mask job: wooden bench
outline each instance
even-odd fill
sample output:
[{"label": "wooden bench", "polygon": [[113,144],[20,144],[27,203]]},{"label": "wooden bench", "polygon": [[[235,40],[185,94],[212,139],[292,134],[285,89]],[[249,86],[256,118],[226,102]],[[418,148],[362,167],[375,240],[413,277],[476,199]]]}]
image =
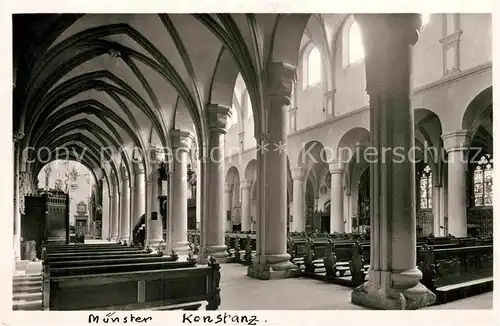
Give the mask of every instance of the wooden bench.
[{"label": "wooden bench", "polygon": [[[350,244],[346,243],[339,245],[334,241],[328,240],[326,244],[318,244],[309,239],[305,245],[305,249],[306,253],[303,259],[297,258],[293,260],[303,271],[303,275],[309,277],[339,284],[351,286],[357,286],[364,282],[370,265],[370,245],[356,242]],[[459,240],[450,240],[450,243],[444,243],[433,246],[436,249],[451,249],[464,247],[467,241]],[[417,249],[417,265],[422,259],[420,252],[421,248],[427,245],[418,244]],[[479,239],[475,239],[473,243],[481,243]]]},{"label": "wooden bench", "polygon": [[254,257],[256,250],[256,235],[247,233],[233,234],[227,233],[225,239],[225,243],[227,247],[226,251],[231,259],[230,262],[234,262],[239,263],[246,265],[252,265],[252,258]]},{"label": "wooden bench", "polygon": [[216,310],[220,304],[220,266],[212,256],[208,266],[195,266],[195,262],[191,261],[183,262],[158,262],[142,264],[114,264],[99,266],[85,266],[58,268],[54,268],[44,273],[43,310],[73,310],[106,309],[120,310],[131,309],[192,309],[200,306],[200,301],[208,301],[207,310]]},{"label": "wooden bench", "polygon": [[436,249],[426,245],[420,252],[422,259],[419,268],[423,274],[421,282],[423,284],[437,295],[437,303],[443,303],[462,298],[471,295],[493,290],[493,245],[486,245],[441,249]]}]

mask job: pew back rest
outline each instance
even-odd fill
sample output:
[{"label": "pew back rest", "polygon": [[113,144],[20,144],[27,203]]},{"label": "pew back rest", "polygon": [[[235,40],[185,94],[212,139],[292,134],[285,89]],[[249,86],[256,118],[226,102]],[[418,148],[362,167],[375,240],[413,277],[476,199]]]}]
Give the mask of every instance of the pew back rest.
[{"label": "pew back rest", "polygon": [[86,275],[107,274],[129,272],[152,270],[163,270],[194,267],[196,263],[186,261],[184,262],[155,262],[143,263],[102,265],[90,266],[79,266],[56,268],[49,267],[45,271],[44,277],[55,277],[79,275]]},{"label": "pew back rest", "polygon": [[135,258],[126,257],[122,258],[101,259],[91,260],[74,260],[53,262],[49,263],[50,268],[76,267],[93,266],[107,265],[122,264],[147,263],[158,262],[168,262],[173,260],[170,256],[151,256]]},{"label": "pew back rest", "polygon": [[436,249],[432,251],[436,267],[437,277],[435,283],[436,287],[464,282],[485,277],[489,277],[493,275],[493,245],[486,245],[484,246],[460,247],[456,248]]},{"label": "pew back rest", "polygon": [[143,252],[136,253],[131,253],[124,255],[109,254],[105,255],[92,255],[74,256],[76,255],[69,256],[47,257],[42,261],[44,265],[50,264],[54,262],[71,261],[77,260],[81,261],[90,260],[102,260],[118,258],[136,258],[149,257],[153,257],[156,255],[151,253]]},{"label": "pew back rest", "polygon": [[215,281],[214,270],[210,267],[204,267],[179,268],[167,270],[158,270],[127,272],[108,274],[100,274],[89,276],[50,277],[50,289],[46,294],[48,300],[44,300],[50,310],[84,310],[111,306],[115,307],[120,306],[158,302],[163,306],[173,304],[210,300],[214,293]]}]

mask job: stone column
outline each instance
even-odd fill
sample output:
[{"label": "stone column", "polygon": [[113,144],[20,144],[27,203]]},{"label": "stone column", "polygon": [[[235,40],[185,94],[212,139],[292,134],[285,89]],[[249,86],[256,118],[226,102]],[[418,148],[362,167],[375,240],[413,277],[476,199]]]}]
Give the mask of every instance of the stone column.
[{"label": "stone column", "polygon": [[467,214],[466,185],[466,174],[467,160],[465,156],[470,140],[466,130],[451,132],[442,134],[443,144],[448,156],[448,218],[448,233],[457,237],[463,237],[467,236]]},{"label": "stone column", "polygon": [[432,203],[433,225],[433,231],[434,236],[440,236],[441,217],[440,212],[441,214],[441,199],[442,191],[441,193],[442,188],[440,184],[439,186],[433,186],[433,191],[432,195],[433,195]]},{"label": "stone column", "polygon": [[299,232],[303,232],[305,229],[305,210],[304,201],[305,197],[304,192],[304,181],[306,169],[299,167],[291,170],[293,182],[293,195],[292,212],[293,220],[292,224],[291,231]]},{"label": "stone column", "polygon": [[121,208],[120,221],[121,219],[120,228],[120,240],[122,243],[126,243],[130,245],[131,241],[130,240],[130,179],[126,168],[124,166],[121,168],[122,180],[121,203]]},{"label": "stone column", "polygon": [[343,209],[344,199],[344,195],[342,183],[343,169],[343,163],[340,161],[333,161],[329,163],[329,171],[331,175],[331,195],[330,218],[330,233],[344,233],[345,229],[344,224],[344,213]]},{"label": "stone column", "polygon": [[259,202],[257,242],[258,246],[254,263],[248,270],[248,275],[255,278],[264,279],[293,276],[297,270],[290,260],[290,256],[287,252],[287,166],[286,139],[287,111],[290,104],[290,96],[294,82],[295,68],[282,62],[275,62],[268,66],[267,113],[267,133],[260,133],[257,146],[262,149],[257,152],[258,172]]},{"label": "stone column", "polygon": [[250,191],[252,183],[252,181],[250,180],[242,180],[240,184],[241,190],[241,196],[242,194],[241,203],[242,208],[241,213],[241,230],[244,231],[250,231],[251,229],[250,204]]},{"label": "stone column", "polygon": [[201,164],[200,160],[197,161],[196,174],[196,178],[197,176],[196,183],[196,227],[198,231],[201,231],[201,219],[202,213],[201,215],[202,202],[201,198],[202,190],[201,166]]},{"label": "stone column", "polygon": [[143,162],[133,162],[134,179],[133,202],[133,212],[131,220],[132,220],[132,229],[137,224],[142,215],[144,215],[146,211],[145,180],[144,169]]},{"label": "stone column", "polygon": [[110,194],[110,191],[106,182],[103,183],[102,204],[102,223],[101,236],[103,240],[106,239],[106,240],[110,239],[110,225],[111,219],[110,210],[111,202],[109,194]]},{"label": "stone column", "polygon": [[233,194],[232,190],[233,188],[233,184],[229,183],[225,183],[224,186],[224,208],[225,206],[224,215],[224,229],[226,230],[230,230],[231,228],[231,221],[229,220],[230,221],[227,220],[228,212],[232,212],[232,200]]},{"label": "stone column", "polygon": [[162,216],[160,212],[159,189],[161,181],[160,178],[161,177],[160,173],[161,163],[164,159],[164,154],[160,149],[152,147],[151,152],[151,171],[147,181],[150,195],[145,197],[150,201],[151,213],[147,215],[146,228],[146,232],[147,242],[154,251],[157,246],[163,240],[163,225]]},{"label": "stone column", "polygon": [[[21,142],[19,142],[24,136],[24,134],[18,131],[14,133],[13,137],[14,147],[14,209],[13,213],[14,217],[14,227],[13,238],[14,254],[15,260],[20,260],[21,256],[21,237],[22,233],[21,226],[21,202],[25,203],[24,202],[24,198],[21,198],[22,192],[20,188],[22,183],[20,179],[21,177],[20,166],[21,168],[21,152],[20,148]],[[15,263],[14,266],[15,269]]]},{"label": "stone column", "polygon": [[174,170],[172,174],[172,202],[171,229],[171,242],[172,248],[177,252],[189,252],[187,237],[188,226],[187,205],[188,200],[187,166],[188,154],[192,144],[193,138],[192,134],[188,131],[180,130],[175,129],[171,131],[172,137],[172,145],[174,157]]},{"label": "stone column", "polygon": [[448,193],[447,189],[443,184],[443,187],[441,187],[440,208],[440,236],[448,236],[447,231],[445,228],[446,224],[445,221],[445,217],[447,217],[448,211],[447,207],[448,203]]},{"label": "stone column", "polygon": [[344,203],[343,208],[344,206],[344,212],[343,217],[345,222],[344,225],[344,232],[348,233],[352,233],[352,221],[351,217],[352,213],[351,210],[351,205],[352,197],[350,193],[348,194],[346,193],[344,197]]},{"label": "stone column", "polygon": [[[422,274],[416,265],[416,221],[415,166],[409,154],[414,147],[414,133],[413,110],[410,105],[411,47],[418,39],[418,29],[421,23],[419,14],[355,14],[356,19],[362,29],[365,53],[367,93],[370,97],[370,142],[378,155],[370,158],[370,210],[371,214],[370,237],[371,252],[369,280],[352,291],[351,301],[355,304],[380,309],[417,309],[434,303],[436,299],[435,295],[419,282]],[[405,153],[403,160],[393,149],[399,149],[397,153]]]},{"label": "stone column", "polygon": [[223,191],[224,187],[224,159],[223,138],[226,131],[227,118],[231,115],[229,108],[210,103],[207,108],[207,117],[210,133],[208,146],[207,169],[207,191],[206,195],[210,197],[207,204],[208,208],[208,213],[205,228],[206,243],[205,253],[216,258],[224,258],[227,256],[224,235],[224,224],[225,220]]},{"label": "stone column", "polygon": [[111,176],[111,187],[112,187],[110,195],[111,203],[111,222],[110,229],[111,233],[110,240],[115,243],[118,239],[119,233],[119,227],[118,223],[119,215],[119,192],[117,179],[114,173]]}]

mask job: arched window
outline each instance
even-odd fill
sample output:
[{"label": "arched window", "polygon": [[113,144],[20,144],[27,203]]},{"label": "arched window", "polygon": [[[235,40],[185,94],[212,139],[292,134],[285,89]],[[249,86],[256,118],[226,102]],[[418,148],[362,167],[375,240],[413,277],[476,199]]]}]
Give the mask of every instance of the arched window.
[{"label": "arched window", "polygon": [[484,154],[480,159],[474,170],[474,206],[493,206],[493,191],[492,187],[493,181],[493,160],[490,154]]},{"label": "arched window", "polygon": [[237,124],[238,122],[238,115],[237,110],[233,105],[230,112],[231,114],[229,118],[228,116],[227,123],[227,127],[225,128],[229,129],[233,126]]},{"label": "arched window", "polygon": [[430,167],[427,164],[423,170],[420,176],[419,185],[420,183],[420,209],[432,209],[432,175]]},{"label": "arched window", "polygon": [[321,81],[321,55],[317,47],[313,47],[309,52],[307,58],[307,82],[306,84],[308,87],[316,84]]},{"label": "arched window", "polygon": [[348,60],[349,64],[355,63],[364,58],[364,46],[363,46],[361,30],[357,22],[355,20],[351,25],[349,30],[348,37],[348,46],[349,50],[348,55]]}]

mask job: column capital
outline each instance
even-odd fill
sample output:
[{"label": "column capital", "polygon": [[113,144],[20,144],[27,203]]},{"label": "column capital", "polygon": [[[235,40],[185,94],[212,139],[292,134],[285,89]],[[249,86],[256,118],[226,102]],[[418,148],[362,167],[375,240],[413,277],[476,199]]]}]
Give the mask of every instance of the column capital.
[{"label": "column capital", "polygon": [[23,132],[19,131],[14,131],[13,134],[13,141],[16,142],[23,139],[25,135]]},{"label": "column capital", "polygon": [[113,171],[110,175],[110,180],[112,185],[117,185],[117,183],[118,185],[117,178],[114,172]]},{"label": "column capital", "polygon": [[139,174],[143,174],[144,172],[144,165],[142,161],[138,161],[134,160],[132,163],[133,170],[134,174],[138,175]]},{"label": "column capital", "polygon": [[376,46],[382,46],[387,49],[386,44],[380,42],[380,39],[398,42],[403,42],[407,45],[413,45],[418,41],[419,35],[418,31],[422,25],[421,14],[411,13],[397,13],[395,14],[354,14],[356,20],[359,24],[362,30],[364,38],[364,43],[369,46],[367,50],[371,50],[371,47]]},{"label": "column capital", "polygon": [[192,145],[194,136],[193,135],[190,131],[186,130],[175,129],[171,131],[172,148],[175,149],[183,150],[188,151],[190,150]]},{"label": "column capital", "polygon": [[344,164],[342,161],[338,160],[333,160],[329,162],[329,170],[330,174],[342,174],[344,170]]},{"label": "column capital", "polygon": [[[359,23],[363,36],[363,42],[365,51],[366,81],[366,90],[369,95],[382,94],[392,97],[397,95],[405,98],[409,96],[409,81],[411,69],[411,52],[410,45],[414,45],[418,39],[418,30],[421,24],[421,19],[419,14],[355,14],[355,19]],[[372,101],[376,99],[369,99]]]},{"label": "column capital", "polygon": [[206,110],[207,114],[207,118],[208,124],[210,131],[217,131],[224,134],[228,131],[226,129],[227,123],[227,119],[231,116],[231,112],[230,108],[221,105],[215,104],[208,104]]},{"label": "column capital", "polygon": [[297,167],[293,169],[291,169],[292,180],[303,180],[305,177],[306,169],[302,167]]},{"label": "column capital", "polygon": [[252,184],[252,180],[243,180],[240,182],[240,186],[241,190],[249,190],[251,188]]},{"label": "column capital", "polygon": [[165,154],[162,148],[152,145],[149,149],[150,161],[152,165],[157,165],[161,163],[165,160]]},{"label": "column capital", "polygon": [[224,185],[224,192],[226,193],[230,193],[232,190],[233,184],[231,183],[227,183],[227,181]]},{"label": "column capital", "polygon": [[259,133],[261,134],[256,134],[255,136],[257,143],[262,143],[266,144],[270,143],[271,135],[268,133]]},{"label": "column capital", "polygon": [[446,152],[461,151],[467,150],[470,142],[470,137],[467,130],[458,130],[460,131],[455,131],[443,133],[441,137],[443,141],[443,146]]},{"label": "column capital", "polygon": [[283,105],[290,105],[290,98],[293,88],[295,77],[296,67],[287,63],[283,62],[272,62],[268,67],[267,73],[268,83],[268,88],[267,92],[270,99],[280,102]]}]

